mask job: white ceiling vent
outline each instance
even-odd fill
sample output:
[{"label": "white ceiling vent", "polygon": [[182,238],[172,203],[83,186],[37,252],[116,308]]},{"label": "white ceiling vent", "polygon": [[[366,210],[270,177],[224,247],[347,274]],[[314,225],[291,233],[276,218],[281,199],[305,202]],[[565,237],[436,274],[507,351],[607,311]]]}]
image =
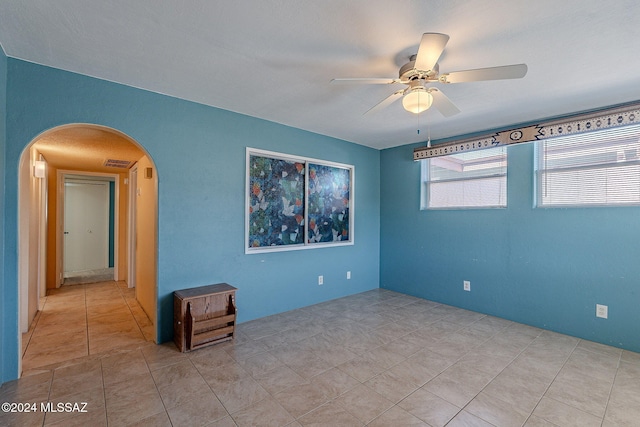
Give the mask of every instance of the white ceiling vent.
[{"label": "white ceiling vent", "polygon": [[104,164],[104,166],[108,167],[112,167],[126,169],[130,166],[132,162],[128,160],[123,160],[107,159]]}]

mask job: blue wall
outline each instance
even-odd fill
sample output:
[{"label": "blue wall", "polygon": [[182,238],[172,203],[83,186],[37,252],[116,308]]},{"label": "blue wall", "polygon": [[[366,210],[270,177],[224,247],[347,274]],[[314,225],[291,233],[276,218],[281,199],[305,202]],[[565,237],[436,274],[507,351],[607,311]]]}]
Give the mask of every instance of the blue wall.
[{"label": "blue wall", "polygon": [[[10,376],[5,370],[5,352],[11,346],[6,344],[12,340],[4,333],[5,327],[5,316],[11,317],[8,306],[8,302],[5,296],[5,282],[4,255],[5,251],[4,236],[4,214],[0,216],[0,385]],[[5,170],[6,125],[6,102],[7,72],[7,58],[1,46],[0,47],[0,172]],[[0,212],[5,212],[4,194],[4,174],[0,173]]]},{"label": "blue wall", "polygon": [[[4,177],[6,184],[4,219],[6,223],[5,280],[3,284],[5,323],[0,331],[6,344],[2,373],[5,379],[15,378],[17,370],[17,176],[20,153],[41,132],[59,125],[71,123],[91,123],[112,127],[132,137],[145,148],[155,163],[159,181],[158,300],[159,306],[159,339],[164,342],[172,338],[172,291],[179,289],[221,282],[227,282],[239,288],[237,295],[240,322],[375,288],[379,286],[380,198],[380,151],[273,123],[137,89],[9,58],[8,63],[6,165]],[[351,246],[275,253],[244,255],[245,151],[246,146],[355,165],[355,245]],[[317,286],[317,275],[324,275],[324,286]],[[346,270],[352,271],[352,280],[346,281]]]},{"label": "blue wall", "polygon": [[[635,351],[640,350],[640,207],[549,209],[533,209],[534,167],[534,144],[508,147],[508,209],[420,211],[420,163],[412,161],[412,152],[416,145],[383,150],[381,156],[381,287],[477,311]],[[609,317],[606,321],[595,317],[595,304],[609,305]],[[471,293],[463,290],[463,280],[471,281]]]}]

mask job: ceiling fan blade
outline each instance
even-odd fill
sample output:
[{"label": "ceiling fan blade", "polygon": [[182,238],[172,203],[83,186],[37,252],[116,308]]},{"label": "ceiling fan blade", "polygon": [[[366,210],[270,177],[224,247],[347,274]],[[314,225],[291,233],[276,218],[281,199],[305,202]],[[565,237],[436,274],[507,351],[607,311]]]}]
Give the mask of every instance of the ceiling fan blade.
[{"label": "ceiling fan blade", "polygon": [[432,70],[435,66],[443,51],[449,39],[448,35],[437,33],[424,33],[422,37],[421,41],[415,61],[415,68],[419,70],[426,71]]},{"label": "ceiling fan blade", "polygon": [[338,78],[336,79],[332,79],[329,83],[336,84],[386,84],[401,83],[401,81],[397,79],[389,78]]},{"label": "ceiling fan blade", "polygon": [[524,77],[526,75],[528,68],[526,64],[514,64],[516,65],[511,65],[485,68],[460,71],[443,74],[441,76],[441,81],[448,83],[458,83],[493,80],[510,79],[516,79]]},{"label": "ceiling fan blade", "polygon": [[433,98],[433,105],[443,116],[448,117],[458,114],[460,111],[452,102],[447,96],[443,94],[440,90],[433,88],[429,91]]},{"label": "ceiling fan blade", "polygon": [[387,107],[397,100],[401,98],[404,92],[404,89],[395,92],[365,112],[364,115],[368,115],[374,113],[383,109]]}]

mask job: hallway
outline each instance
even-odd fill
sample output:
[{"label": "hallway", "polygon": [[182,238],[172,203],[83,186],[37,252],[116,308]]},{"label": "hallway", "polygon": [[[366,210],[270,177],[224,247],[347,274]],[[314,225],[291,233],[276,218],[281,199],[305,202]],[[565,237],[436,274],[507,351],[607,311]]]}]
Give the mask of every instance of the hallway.
[{"label": "hallway", "polygon": [[47,296],[41,299],[39,310],[28,332],[22,335],[23,376],[35,373],[49,365],[58,364],[81,357],[97,354],[124,347],[136,346],[153,340],[153,327],[150,320],[135,299],[135,288],[129,289],[125,282],[106,281],[97,283],[74,285],[65,285],[58,289],[49,290]]}]

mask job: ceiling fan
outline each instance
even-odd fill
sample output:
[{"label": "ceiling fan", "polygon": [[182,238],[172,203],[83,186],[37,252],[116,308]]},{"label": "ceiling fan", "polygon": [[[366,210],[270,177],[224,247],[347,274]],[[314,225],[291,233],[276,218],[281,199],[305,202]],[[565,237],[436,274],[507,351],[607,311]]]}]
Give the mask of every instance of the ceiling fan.
[{"label": "ceiling fan", "polygon": [[446,118],[459,113],[461,111],[437,88],[430,85],[434,83],[459,83],[479,81],[523,78],[527,72],[527,64],[519,64],[466,70],[440,74],[438,61],[449,39],[448,35],[437,33],[424,33],[417,54],[411,55],[408,62],[399,69],[399,78],[338,78],[330,81],[335,84],[403,84],[408,86],[396,91],[366,112],[365,114],[376,112],[390,105],[398,99],[403,98],[403,105],[406,110],[416,114],[420,113],[433,106],[442,113]]}]

